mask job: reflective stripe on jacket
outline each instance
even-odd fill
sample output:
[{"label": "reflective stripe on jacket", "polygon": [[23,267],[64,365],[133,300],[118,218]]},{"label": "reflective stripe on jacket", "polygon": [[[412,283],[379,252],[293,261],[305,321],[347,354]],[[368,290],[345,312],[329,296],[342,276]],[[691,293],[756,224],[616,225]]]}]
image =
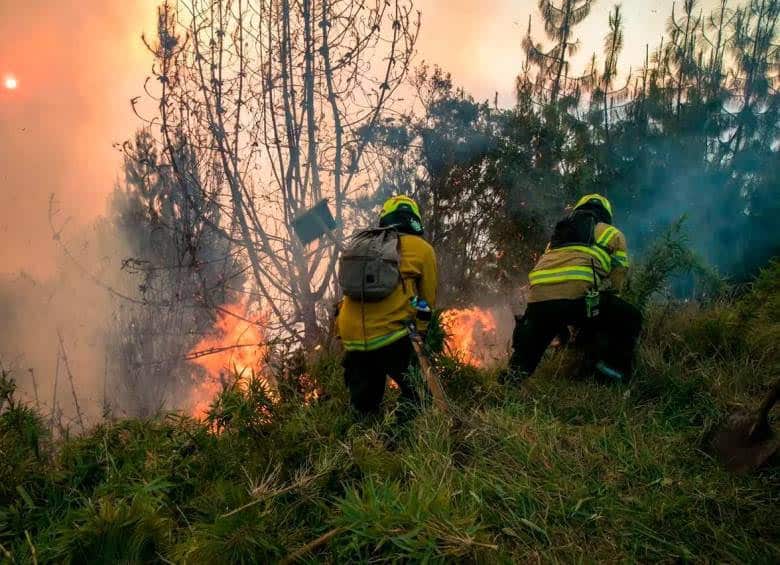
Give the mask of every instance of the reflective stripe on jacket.
[{"label": "reflective stripe on jacket", "polygon": [[588,290],[598,284],[601,288],[610,287],[621,290],[629,263],[625,237],[620,230],[606,223],[598,223],[594,229],[595,244],[591,246],[575,245],[546,250],[529,275],[530,287],[529,302],[536,302],[559,299],[575,299],[584,296]]},{"label": "reflective stripe on jacket", "polygon": [[[340,306],[337,322],[338,332],[345,349],[349,351],[371,351],[388,345],[408,335],[408,323],[416,320],[416,310],[411,304],[411,299],[416,295],[426,300],[433,309],[436,299],[436,290],[438,285],[435,253],[431,245],[420,236],[400,234],[400,267],[402,282],[388,297],[380,301],[364,303],[345,296]],[[417,331],[423,331],[427,328],[425,323],[417,321]]]}]

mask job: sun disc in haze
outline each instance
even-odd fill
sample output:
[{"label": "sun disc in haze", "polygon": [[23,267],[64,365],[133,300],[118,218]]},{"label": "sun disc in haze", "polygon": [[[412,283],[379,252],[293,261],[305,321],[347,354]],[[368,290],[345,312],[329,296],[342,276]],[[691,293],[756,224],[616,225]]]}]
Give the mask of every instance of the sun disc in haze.
[{"label": "sun disc in haze", "polygon": [[8,90],[15,90],[18,86],[18,81],[16,77],[12,75],[7,75],[4,79],[3,83],[4,87]]}]

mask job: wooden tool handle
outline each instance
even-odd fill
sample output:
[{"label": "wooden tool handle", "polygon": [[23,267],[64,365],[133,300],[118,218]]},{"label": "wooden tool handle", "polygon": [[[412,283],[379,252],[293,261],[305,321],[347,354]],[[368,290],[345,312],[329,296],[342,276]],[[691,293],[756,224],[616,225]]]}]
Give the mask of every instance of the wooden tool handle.
[{"label": "wooden tool handle", "polygon": [[424,353],[419,335],[411,335],[410,337],[416,355],[419,361],[421,371],[425,378],[428,387],[433,397],[435,406],[444,413],[448,413],[448,405],[442,385],[432,368],[429,360],[426,354]]}]

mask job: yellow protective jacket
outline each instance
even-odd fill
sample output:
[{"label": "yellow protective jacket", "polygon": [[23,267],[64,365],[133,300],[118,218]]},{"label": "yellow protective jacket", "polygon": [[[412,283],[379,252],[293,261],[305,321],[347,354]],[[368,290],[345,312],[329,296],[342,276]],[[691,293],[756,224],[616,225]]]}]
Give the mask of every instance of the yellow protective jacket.
[{"label": "yellow protective jacket", "polygon": [[548,247],[529,275],[530,290],[528,302],[537,302],[549,300],[582,298],[592,288],[621,290],[623,285],[629,264],[626,240],[622,232],[616,228],[606,223],[598,223],[594,230],[595,244],[590,246],[572,245],[554,249]]},{"label": "yellow protective jacket", "polygon": [[[377,302],[363,303],[345,296],[340,304],[337,321],[337,329],[345,349],[349,351],[371,351],[388,345],[408,335],[407,323],[416,319],[416,311],[410,302],[414,295],[426,300],[432,309],[434,308],[438,283],[435,253],[431,245],[420,236],[400,234],[400,268],[402,283],[386,298]],[[427,327],[427,323],[417,320],[416,325],[418,331],[424,331]]]}]

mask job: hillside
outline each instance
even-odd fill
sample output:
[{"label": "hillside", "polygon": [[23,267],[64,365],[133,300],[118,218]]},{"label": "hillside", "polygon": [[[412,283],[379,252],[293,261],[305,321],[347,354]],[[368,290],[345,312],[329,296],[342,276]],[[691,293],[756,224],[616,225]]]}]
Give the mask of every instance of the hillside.
[{"label": "hillside", "polygon": [[46,426],[31,409],[15,403],[6,378],[0,429],[0,553],[11,562],[266,562],[280,560],[305,547],[302,560],[333,562],[376,560],[506,562],[680,560],[772,563],[780,561],[780,530],[777,519],[780,484],[777,459],[752,476],[730,476],[704,449],[708,429],[738,405],[756,405],[777,373],[780,336],[780,263],[775,262],[744,296],[707,305],[654,305],[648,312],[637,377],[627,386],[609,386],[567,378],[567,355],[554,352],[523,390],[503,390],[493,374],[442,360],[443,381],[456,407],[455,419],[446,418],[430,409],[418,416],[407,430],[397,434],[390,420],[355,424],[349,411],[337,359],[325,356],[309,369],[322,394],[305,404],[292,392],[280,403],[269,402],[259,385],[226,391],[211,410],[211,426],[174,414],[150,420],[106,421],[85,435],[51,443],[45,437]]}]

